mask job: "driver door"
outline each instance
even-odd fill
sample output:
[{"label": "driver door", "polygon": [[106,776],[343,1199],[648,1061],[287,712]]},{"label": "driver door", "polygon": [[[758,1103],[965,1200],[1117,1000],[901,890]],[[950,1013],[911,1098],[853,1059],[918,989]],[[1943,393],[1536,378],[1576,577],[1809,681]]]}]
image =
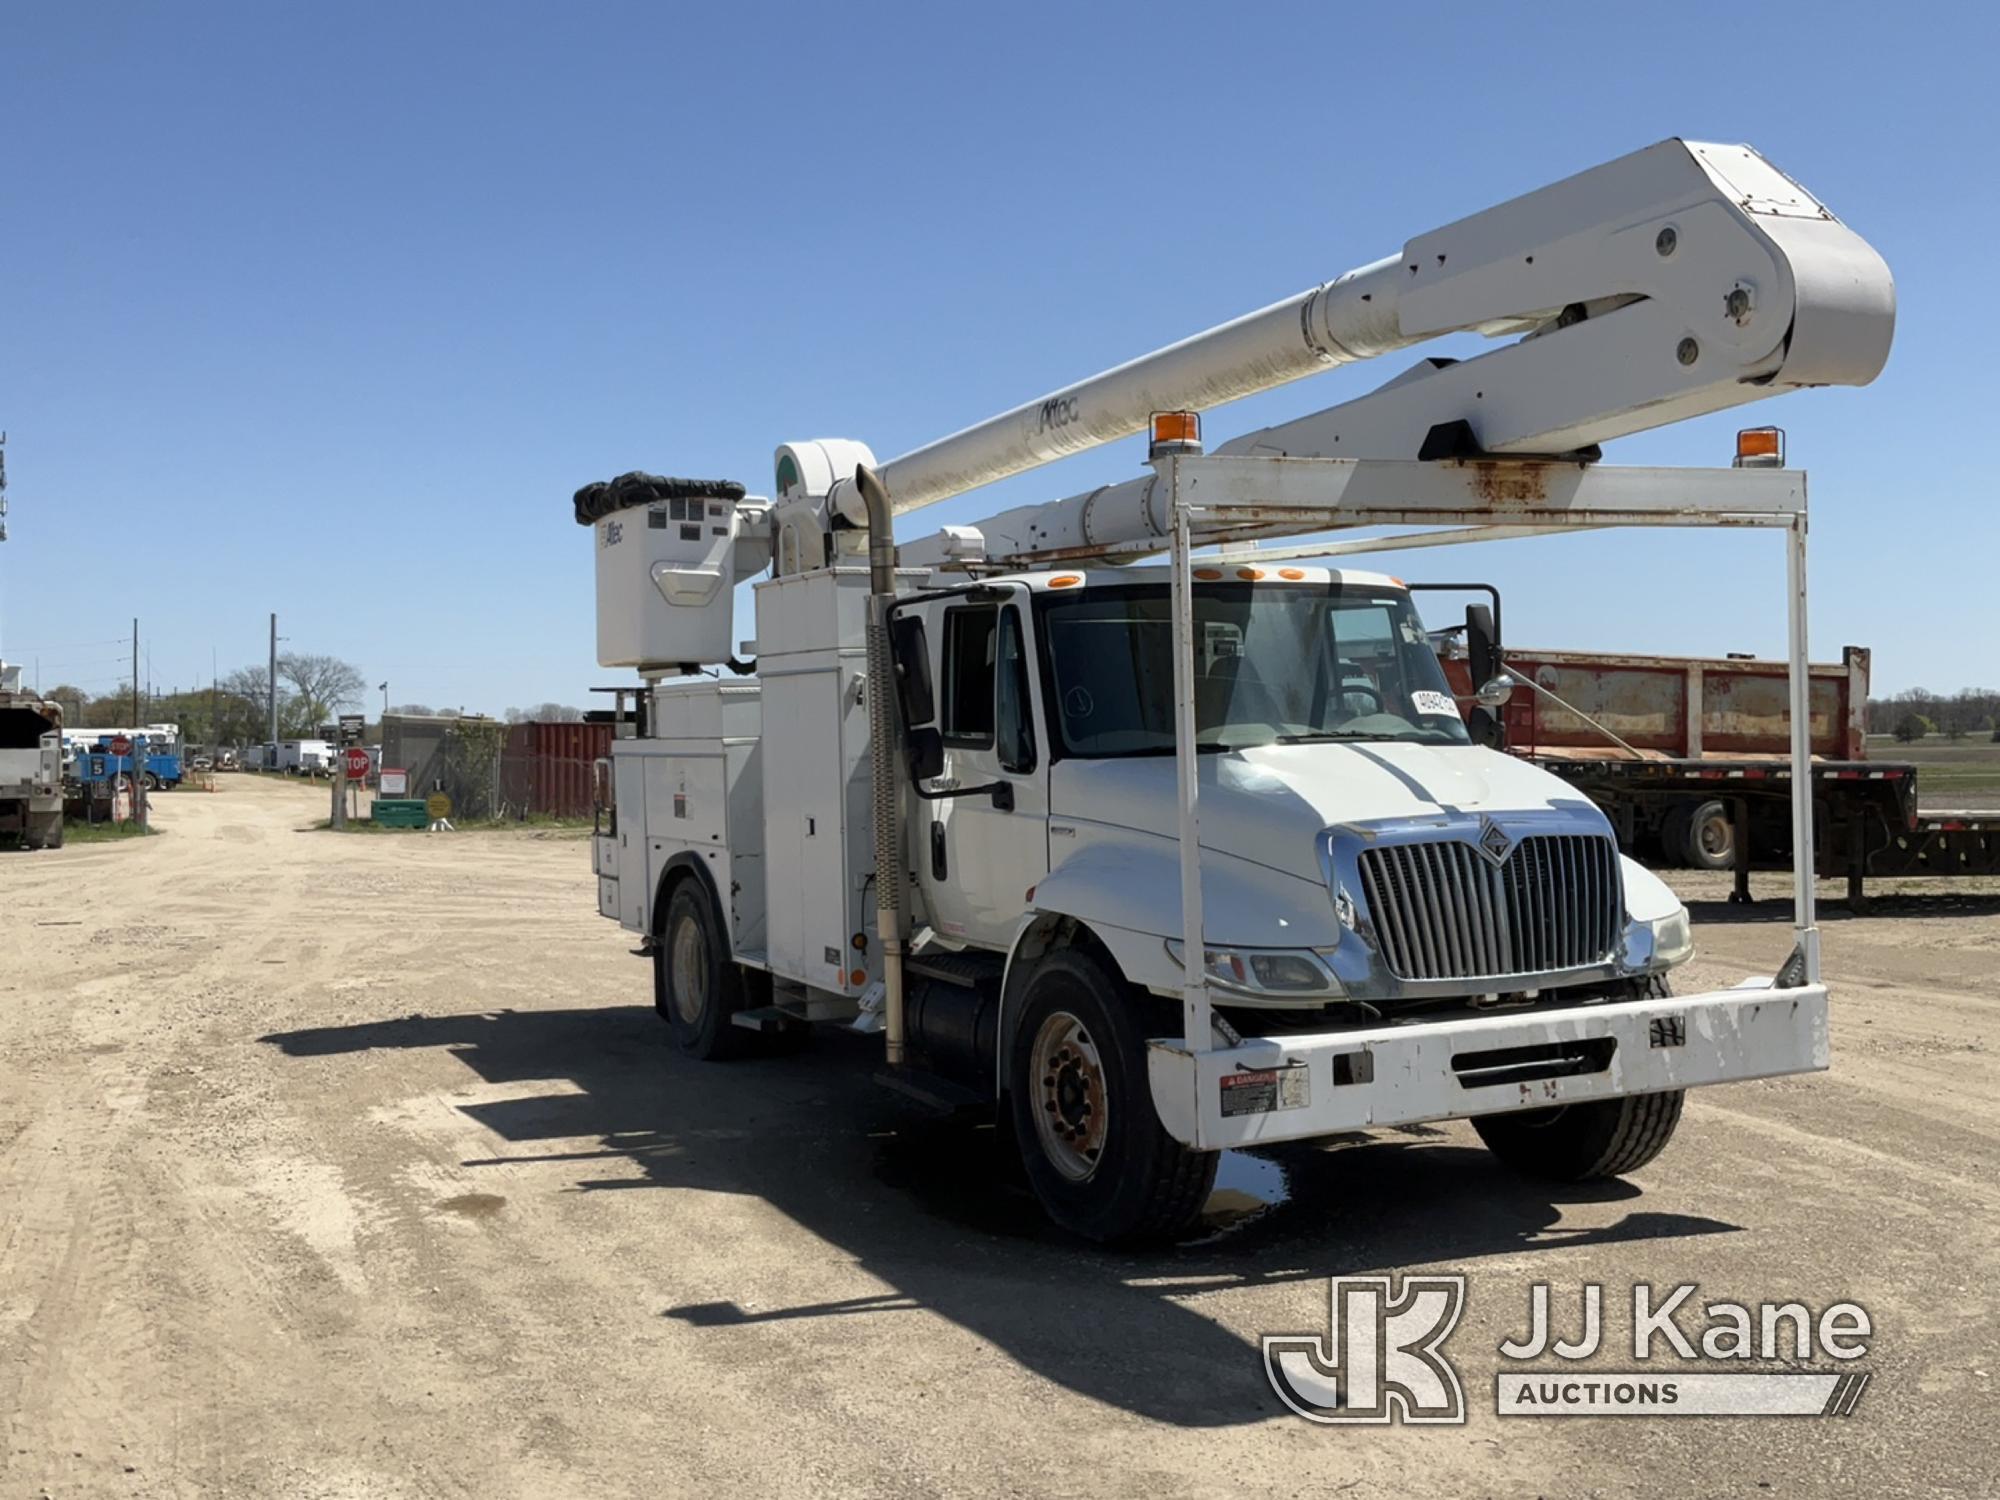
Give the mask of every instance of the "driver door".
[{"label": "driver door", "polygon": [[999,791],[924,801],[916,851],[928,907],[940,936],[953,942],[1003,950],[1010,946],[1032,889],[1048,872],[1047,758],[1039,729],[1038,686],[1025,590],[1004,601],[946,604],[939,616],[938,722],[945,750],[944,774],[935,785],[955,789],[995,784]]}]

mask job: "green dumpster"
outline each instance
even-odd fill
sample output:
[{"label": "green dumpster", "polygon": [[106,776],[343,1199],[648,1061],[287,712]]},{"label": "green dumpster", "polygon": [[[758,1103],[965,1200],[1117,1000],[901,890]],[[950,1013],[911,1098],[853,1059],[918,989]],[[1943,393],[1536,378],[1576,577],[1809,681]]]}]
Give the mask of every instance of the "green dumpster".
[{"label": "green dumpster", "polygon": [[378,798],[373,802],[372,819],[378,825],[395,828],[426,828],[430,822],[424,799],[390,799]]}]

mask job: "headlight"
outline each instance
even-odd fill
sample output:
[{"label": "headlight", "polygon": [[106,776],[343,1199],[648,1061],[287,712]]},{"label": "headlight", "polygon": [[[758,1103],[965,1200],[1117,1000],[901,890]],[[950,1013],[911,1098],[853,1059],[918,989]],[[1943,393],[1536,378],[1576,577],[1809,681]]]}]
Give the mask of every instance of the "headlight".
[{"label": "headlight", "polygon": [[1680,965],[1692,956],[1694,949],[1690,918],[1683,908],[1667,916],[1647,924],[1652,934],[1653,962],[1665,967]]},{"label": "headlight", "polygon": [[[1210,978],[1224,987],[1252,994],[1296,995],[1340,993],[1340,985],[1318,954],[1309,949],[1294,950],[1207,948],[1205,969]],[[1164,944],[1171,957],[1184,968],[1182,943],[1169,938]]]}]

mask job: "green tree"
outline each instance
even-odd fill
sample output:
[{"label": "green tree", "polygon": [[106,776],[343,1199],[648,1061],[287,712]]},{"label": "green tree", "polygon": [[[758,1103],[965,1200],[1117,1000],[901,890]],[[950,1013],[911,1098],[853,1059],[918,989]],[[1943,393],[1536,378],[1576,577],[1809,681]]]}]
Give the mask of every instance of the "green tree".
[{"label": "green tree", "polygon": [[364,677],[351,663],[326,654],[288,653],[278,658],[279,681],[290,690],[290,712],[280,719],[290,721],[298,738],[312,735],[320,725],[332,722],[341,711],[359,706],[366,686]]}]

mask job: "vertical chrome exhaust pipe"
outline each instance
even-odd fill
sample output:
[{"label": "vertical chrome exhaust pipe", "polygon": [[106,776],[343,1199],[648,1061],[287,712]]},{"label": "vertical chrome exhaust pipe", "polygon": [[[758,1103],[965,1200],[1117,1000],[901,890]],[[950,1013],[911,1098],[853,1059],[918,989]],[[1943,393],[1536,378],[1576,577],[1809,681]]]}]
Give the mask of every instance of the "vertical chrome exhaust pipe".
[{"label": "vertical chrome exhaust pipe", "polygon": [[866,505],[871,598],[866,639],[877,923],[883,966],[886,1062],[894,1068],[905,1063],[906,1027],[903,963],[905,917],[899,801],[900,797],[898,715],[887,617],[895,599],[895,550],[892,509],[887,491],[877,473],[859,464],[853,477]]}]

